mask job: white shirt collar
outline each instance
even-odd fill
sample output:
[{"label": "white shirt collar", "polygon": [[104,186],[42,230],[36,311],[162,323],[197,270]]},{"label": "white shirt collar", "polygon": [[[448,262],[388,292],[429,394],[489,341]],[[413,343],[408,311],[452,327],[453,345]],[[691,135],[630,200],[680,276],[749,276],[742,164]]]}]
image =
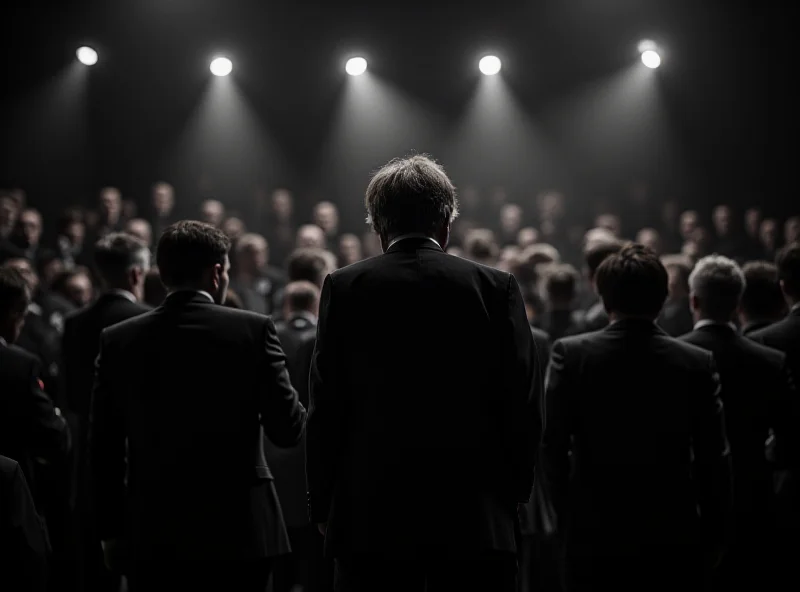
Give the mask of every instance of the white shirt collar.
[{"label": "white shirt collar", "polygon": [[129,291],[120,289],[111,289],[107,293],[117,295],[123,297],[132,302],[135,303],[137,302],[135,295]]},{"label": "white shirt collar", "polygon": [[737,327],[731,322],[725,323],[708,319],[702,319],[694,325],[694,330],[698,330],[704,327],[711,326],[725,326],[731,328],[734,332],[738,331]]},{"label": "white shirt collar", "polygon": [[177,293],[186,292],[190,292],[198,294],[203,296],[209,300],[213,304],[215,303],[214,299],[211,294],[205,291],[201,290],[181,289],[172,291],[167,295],[170,296]]},{"label": "white shirt collar", "polygon": [[800,302],[796,303],[791,307],[790,312],[793,313],[798,310],[800,310]]},{"label": "white shirt collar", "polygon": [[387,251],[393,246],[400,241],[412,238],[417,238],[429,240],[441,248],[441,245],[434,239],[426,235],[419,233],[409,233],[397,237],[390,242],[387,248]]}]

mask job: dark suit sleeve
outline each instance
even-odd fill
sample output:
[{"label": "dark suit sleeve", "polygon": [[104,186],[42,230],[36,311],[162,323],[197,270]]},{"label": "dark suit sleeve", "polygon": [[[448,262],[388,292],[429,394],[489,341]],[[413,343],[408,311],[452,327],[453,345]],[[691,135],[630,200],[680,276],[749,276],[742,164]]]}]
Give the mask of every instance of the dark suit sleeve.
[{"label": "dark suit sleeve", "polygon": [[313,523],[321,523],[327,521],[337,476],[343,429],[343,420],[339,397],[334,350],[337,339],[331,306],[333,285],[332,276],[327,276],[322,289],[316,342],[312,358],[309,380],[310,411],[306,447],[306,456],[309,510],[310,518]]},{"label": "dark suit sleeve", "polygon": [[719,376],[713,360],[713,356],[709,355],[706,370],[698,375],[696,379],[697,390],[693,400],[694,406],[691,424],[691,433],[693,452],[693,461],[692,474],[695,481],[701,517],[709,542],[713,545],[721,545],[725,538],[732,505],[732,471],[729,447],[726,434]]},{"label": "dark suit sleeve", "polygon": [[790,369],[786,362],[786,357],[782,356],[780,371],[776,373],[776,380],[772,389],[769,412],[770,416],[770,422],[774,435],[774,446],[773,450],[774,460],[780,469],[796,469],[800,464],[800,435],[795,427],[800,424],[800,411],[798,403],[796,385]]},{"label": "dark suit sleeve", "polygon": [[306,411],[299,401],[297,393],[292,386],[289,372],[286,366],[286,357],[279,340],[273,321],[267,317],[264,323],[264,343],[263,358],[259,365],[262,372],[259,397],[259,408],[261,416],[261,422],[270,441],[279,447],[290,447],[296,445],[303,435],[306,419]]},{"label": "dark suit sleeve", "polygon": [[570,453],[571,443],[574,396],[566,363],[567,354],[563,342],[557,341],[552,348],[550,361],[547,372],[544,401],[542,406],[544,419],[540,458],[544,494],[548,503],[554,511],[556,519],[563,514],[567,499],[570,469]]},{"label": "dark suit sleeve", "polygon": [[101,337],[100,352],[96,361],[95,377],[92,398],[89,444],[96,507],[97,524],[101,540],[109,540],[119,538],[123,533],[126,464],[126,434],[123,416],[119,401],[115,400],[112,384],[115,359],[109,346],[105,331]]},{"label": "dark suit sleeve", "polygon": [[513,496],[517,503],[529,502],[533,486],[534,468],[541,431],[540,398],[543,393],[542,370],[537,361],[536,346],[528,323],[522,294],[514,277],[510,275],[507,290],[507,311],[502,321],[502,333],[501,337],[503,366],[500,379],[504,384],[505,423],[508,427],[506,434],[506,452],[511,463]]},{"label": "dark suit sleeve", "polygon": [[[47,559],[50,552],[50,547],[45,528],[35,508],[34,502],[23,473],[17,463],[13,463],[12,472],[0,476],[3,482],[0,497],[2,504],[2,514],[0,518],[0,552],[9,567],[13,566],[13,575],[11,579],[11,589],[23,591],[46,591]],[[12,462],[5,459],[3,465]],[[8,470],[3,466],[2,471]],[[7,572],[6,577],[12,572]]]},{"label": "dark suit sleeve", "polygon": [[32,362],[29,373],[30,395],[26,399],[29,409],[25,416],[30,418],[31,424],[29,430],[31,448],[34,456],[48,463],[59,460],[65,456],[70,447],[70,436],[68,427],[65,420],[56,409],[51,399],[43,390],[43,384],[39,376],[40,370],[38,362]]}]

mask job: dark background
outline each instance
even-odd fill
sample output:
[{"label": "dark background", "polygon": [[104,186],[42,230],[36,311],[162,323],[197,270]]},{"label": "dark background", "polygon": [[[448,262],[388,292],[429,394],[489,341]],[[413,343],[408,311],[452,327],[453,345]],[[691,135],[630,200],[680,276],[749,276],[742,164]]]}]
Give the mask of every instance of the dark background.
[{"label": "dark background", "polygon": [[[331,2],[228,0],[97,0],[89,2],[20,3],[6,9],[3,42],[5,72],[0,119],[4,140],[0,186],[25,188],[31,203],[47,211],[72,203],[91,203],[101,185],[118,185],[126,196],[145,202],[151,183],[162,178],[174,182],[185,208],[212,194],[246,211],[255,188],[288,185],[305,201],[330,196],[355,214],[369,171],[387,157],[419,149],[440,157],[459,185],[508,186],[513,200],[524,201],[545,188],[565,188],[576,206],[619,193],[635,178],[651,183],[654,193],[703,208],[725,201],[746,205],[760,202],[779,215],[797,199],[787,191],[794,168],[790,138],[793,77],[790,21],[770,3],[633,0],[573,0],[466,2],[371,2],[350,0]],[[483,145],[481,133],[454,136],[481,81],[475,63],[487,52],[503,58],[503,80],[540,138],[512,138],[504,149],[494,140]],[[393,112],[401,100],[378,113],[373,137],[366,144],[334,126],[351,80],[342,70],[349,55],[365,55],[372,74],[426,115],[413,117]],[[240,124],[251,135],[241,145],[218,125],[186,136],[211,79],[207,64],[218,51],[234,60],[233,84],[251,112]],[[648,37],[663,46],[664,64],[654,73],[654,92],[625,104],[595,88],[638,62],[637,42]],[[83,43],[98,49],[101,61],[91,69],[77,67],[74,50]],[[659,102],[644,131],[630,111],[642,101]],[[530,143],[540,151],[515,153]],[[467,146],[453,146],[454,139],[467,137]],[[403,125],[385,125],[396,116]]]}]

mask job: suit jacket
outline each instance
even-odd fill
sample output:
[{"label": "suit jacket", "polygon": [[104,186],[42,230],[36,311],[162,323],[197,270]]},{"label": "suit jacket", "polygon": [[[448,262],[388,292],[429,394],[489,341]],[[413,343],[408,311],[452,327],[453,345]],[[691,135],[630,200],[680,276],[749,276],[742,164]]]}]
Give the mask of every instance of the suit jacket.
[{"label": "suit jacket", "polygon": [[[786,365],[795,384],[800,380],[800,308],[795,307],[786,318],[765,328],[750,334],[750,338],[759,343],[782,352],[786,355]],[[782,519],[790,529],[800,530],[800,471],[795,467],[790,469],[780,482],[778,488],[778,494],[782,509]],[[795,394],[793,418],[800,416],[800,398]],[[800,429],[795,422],[795,431]]]},{"label": "suit jacket", "polygon": [[711,353],[670,338],[650,320],[627,320],[610,324],[604,331],[563,339],[554,345],[548,370],[541,461],[544,490],[553,509],[558,530],[566,537],[568,558],[590,561],[593,554],[624,556],[639,545],[659,545],[667,558],[670,549],[691,550],[701,533],[709,537],[712,544],[721,544],[731,497],[731,475],[719,384]]},{"label": "suit jacket", "polygon": [[[266,457],[275,479],[275,485],[287,525],[291,528],[303,527],[309,523],[307,500],[307,483],[305,471],[305,436],[297,446],[290,449],[279,449],[267,437],[265,443]],[[308,379],[317,326],[316,318],[311,315],[297,314],[284,321],[276,322],[276,331],[286,356],[286,363],[292,382],[302,404],[308,406]]]},{"label": "suit jacket", "polygon": [[771,429],[774,435],[774,455],[783,464],[796,467],[798,454],[796,424],[792,415],[792,403],[796,394],[785,367],[785,355],[760,345],[738,334],[732,326],[709,323],[684,336],[683,340],[713,353],[721,383],[727,433],[731,449],[734,477],[734,506],[737,530],[744,539],[747,531],[768,526],[772,519],[773,503],[773,467],[767,461],[765,449]]},{"label": "suit jacket", "polygon": [[694,320],[691,312],[688,298],[682,298],[677,300],[666,302],[657,321],[658,325],[670,336],[677,337],[684,335],[692,331],[694,324]]},{"label": "suit jacket", "polygon": [[55,464],[65,457],[70,445],[69,431],[66,422],[56,410],[52,401],[43,390],[40,377],[41,366],[38,360],[32,355],[18,347],[0,344],[0,454],[16,460],[20,465],[33,492],[38,498],[34,475],[34,467],[39,462]]},{"label": "suit jacket", "polygon": [[515,551],[516,504],[526,502],[531,494],[534,459],[540,431],[537,398],[542,385],[535,347],[520,291],[512,275],[446,254],[435,242],[422,238],[408,238],[395,243],[385,254],[338,270],[326,278],[322,292],[317,339],[310,379],[311,403],[307,441],[307,465],[311,521],[329,523],[325,545],[329,555],[338,556],[365,553],[413,553],[423,548],[436,548],[438,554],[489,549]]},{"label": "suit jacket", "polygon": [[119,293],[109,292],[100,296],[97,301],[85,308],[70,315],[65,319],[62,340],[61,390],[67,410],[67,416],[71,424],[75,443],[73,450],[73,490],[71,494],[71,500],[74,505],[79,489],[81,497],[85,499],[89,492],[85,489],[88,485],[84,471],[88,468],[86,460],[89,418],[96,359],[99,352],[100,337],[103,329],[148,311],[149,307],[138,303]]},{"label": "suit jacket", "polygon": [[4,569],[3,578],[4,588],[24,592],[45,591],[47,579],[47,561],[50,550],[49,540],[41,518],[37,513],[31,493],[20,465],[15,461],[0,455],[0,555],[5,566],[14,566],[9,569]]},{"label": "suit jacket", "polygon": [[756,320],[748,323],[741,328],[741,334],[746,337],[751,337],[753,333],[754,333],[772,325],[775,321],[765,320]]},{"label": "suit jacket", "polygon": [[109,328],[102,333],[94,388],[90,440],[96,510],[101,539],[126,538],[132,562],[153,558],[184,560],[262,558],[289,552],[287,535],[263,449],[263,431],[276,446],[295,446],[304,430],[305,412],[292,386],[272,320],[265,316],[215,305],[203,293],[188,291],[171,294],[162,306]]},{"label": "suit jacket", "polygon": [[583,332],[584,315],[571,310],[550,310],[545,313],[542,318],[541,329],[548,334],[552,343],[564,337],[574,335]]},{"label": "suit jacket", "polygon": [[592,332],[602,329],[607,326],[609,322],[609,318],[602,301],[598,301],[587,310],[583,317],[582,328],[584,332]]}]

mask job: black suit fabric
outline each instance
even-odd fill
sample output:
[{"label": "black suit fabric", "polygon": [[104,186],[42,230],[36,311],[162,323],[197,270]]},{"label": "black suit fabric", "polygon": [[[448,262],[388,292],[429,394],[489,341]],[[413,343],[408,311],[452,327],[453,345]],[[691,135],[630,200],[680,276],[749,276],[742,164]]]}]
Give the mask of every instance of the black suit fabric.
[{"label": "black suit fabric", "polygon": [[41,519],[36,510],[34,501],[19,463],[4,456],[0,456],[0,557],[7,568],[3,570],[3,585],[6,589],[22,592],[44,592],[47,588],[47,561],[50,550],[46,530]]},{"label": "black suit fabric", "polygon": [[541,426],[538,403],[542,380],[520,290],[511,275],[446,254],[432,240],[409,238],[392,245],[385,254],[338,270],[327,277],[323,287],[317,338],[310,379],[311,399],[307,446],[310,513],[313,522],[328,522],[326,552],[342,561],[351,581],[363,556],[381,559],[408,558],[408,570],[416,570],[428,557],[485,559],[489,553],[515,553],[518,528],[516,505],[531,498],[533,466]]},{"label": "black suit fabric", "polygon": [[65,458],[70,445],[69,429],[64,419],[57,413],[52,401],[42,389],[43,384],[40,378],[41,364],[37,358],[18,347],[0,344],[0,454],[16,460],[20,465],[37,502],[41,499],[42,492],[36,490],[35,469],[40,460],[48,464],[57,464]]},{"label": "black suit fabric", "polygon": [[554,522],[564,547],[566,587],[570,592],[613,588],[619,590],[652,590],[697,589],[702,579],[700,568],[706,545],[718,549],[724,536],[731,495],[731,474],[718,381],[711,353],[670,338],[650,320],[628,320],[613,323],[603,331],[564,339],[554,344],[547,380],[541,462],[545,494],[554,511]]},{"label": "black suit fabric", "polygon": [[715,589],[724,590],[736,585],[747,587],[770,587],[768,580],[775,572],[772,562],[774,558],[772,546],[775,540],[774,465],[767,461],[766,443],[770,436],[774,438],[773,454],[781,465],[796,467],[798,454],[796,427],[792,406],[796,394],[785,367],[785,355],[760,345],[738,334],[733,326],[721,324],[708,324],[683,337],[683,340],[713,353],[721,382],[727,434],[730,445],[734,479],[734,518],[728,552],[715,575]]},{"label": "black suit fabric", "polygon": [[263,451],[263,432],[278,446],[294,446],[302,435],[306,415],[290,382],[283,353],[270,318],[213,304],[203,293],[186,291],[171,294],[161,307],[103,331],[94,387],[90,442],[96,509],[101,539],[123,539],[129,548],[128,557],[139,590],[152,584],[144,570],[161,563],[174,572],[194,561],[206,561],[210,569],[220,561],[261,565],[265,559],[290,551],[280,507]]},{"label": "black suit fabric", "polygon": [[103,330],[120,322],[147,312],[150,308],[120,293],[109,292],[100,296],[94,303],[66,317],[62,339],[61,391],[66,407],[66,414],[74,435],[72,452],[69,499],[75,517],[71,547],[80,547],[72,550],[80,556],[75,574],[77,589],[89,591],[109,589],[115,577],[105,568],[99,539],[95,531],[89,479],[88,450],[89,419],[96,358],[99,352],[100,337]]}]

